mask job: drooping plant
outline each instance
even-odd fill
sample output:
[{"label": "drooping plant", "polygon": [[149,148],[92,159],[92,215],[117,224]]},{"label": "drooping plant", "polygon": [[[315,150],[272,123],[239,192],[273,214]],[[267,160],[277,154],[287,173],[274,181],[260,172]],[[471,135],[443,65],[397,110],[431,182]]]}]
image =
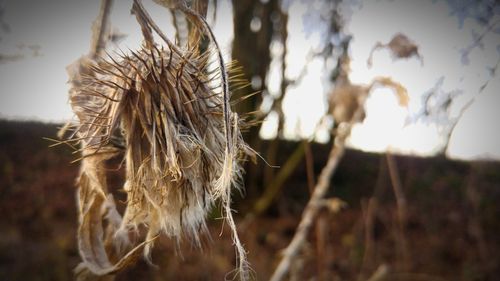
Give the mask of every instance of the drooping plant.
[{"label": "drooping plant", "polygon": [[[82,157],[80,174],[77,181],[79,209],[78,245],[82,261],[75,271],[80,280],[95,279],[115,273],[134,261],[142,252],[148,258],[155,239],[161,234],[178,240],[188,236],[195,244],[200,245],[200,233],[206,232],[205,218],[216,200],[222,201],[226,220],[232,231],[232,235],[238,258],[238,271],[242,280],[248,279],[248,267],[245,251],[238,237],[230,206],[232,188],[238,187],[241,175],[240,160],[246,155],[254,153],[241,138],[240,127],[242,122],[230,108],[229,77],[220,49],[213,33],[203,16],[197,12],[198,0],[192,6],[183,1],[156,1],[183,12],[193,27],[188,46],[178,46],[168,39],[149,16],[139,0],[134,0],[132,10],[141,28],[144,40],[142,47],[128,54],[88,57],[78,60],[71,73],[70,103],[78,121],[72,127],[71,141],[79,142]],[[117,212],[113,198],[106,186],[106,161],[123,153],[126,177],[123,189],[127,194],[126,208],[123,217]],[[133,243],[130,238],[143,226],[148,230],[142,243]],[[210,46],[203,52],[198,49],[201,38],[209,38]],[[163,40],[164,46],[153,41],[153,30]]]}]

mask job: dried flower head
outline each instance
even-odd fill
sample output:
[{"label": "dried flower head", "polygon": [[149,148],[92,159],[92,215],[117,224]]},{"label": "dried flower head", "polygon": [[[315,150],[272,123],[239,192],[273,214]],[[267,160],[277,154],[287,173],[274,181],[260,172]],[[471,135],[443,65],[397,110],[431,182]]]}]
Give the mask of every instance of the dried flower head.
[{"label": "dried flower head", "polygon": [[[232,186],[238,187],[238,180],[241,175],[240,159],[251,151],[243,141],[239,128],[241,121],[230,109],[227,71],[216,41],[208,25],[202,17],[185,5],[177,3],[175,7],[184,12],[197,28],[197,36],[191,36],[189,47],[183,49],[173,44],[161,32],[146,12],[139,1],[134,1],[133,12],[136,16],[143,32],[144,43],[141,49],[115,57],[110,55],[105,59],[94,60],[83,58],[75,64],[71,75],[70,103],[78,120],[71,139],[80,142],[82,155],[80,175],[78,181],[79,192],[80,222],[78,237],[79,248],[83,261],[77,269],[78,277],[83,280],[116,272],[132,262],[142,250],[147,258],[156,236],[163,234],[178,240],[186,236],[199,245],[199,234],[206,230],[205,219],[214,202],[219,199],[223,202],[226,219],[231,228],[239,259],[240,279],[247,279],[248,272],[245,252],[238,238],[230,207]],[[112,196],[107,193],[105,161],[117,155],[124,151],[126,176],[124,188],[127,194],[127,203],[123,219],[116,210]],[[133,247],[128,236],[142,226],[147,227],[147,235],[143,242]],[[196,46],[203,34],[211,40],[213,47],[201,55]],[[167,44],[162,47],[153,41],[152,30],[158,33]],[[107,230],[103,230],[103,219],[107,219]]]}]

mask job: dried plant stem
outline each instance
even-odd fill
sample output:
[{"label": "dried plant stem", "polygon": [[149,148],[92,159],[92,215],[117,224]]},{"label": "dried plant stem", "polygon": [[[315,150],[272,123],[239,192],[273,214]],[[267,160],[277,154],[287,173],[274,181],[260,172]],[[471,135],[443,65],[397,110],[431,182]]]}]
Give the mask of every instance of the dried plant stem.
[{"label": "dried plant stem", "polygon": [[254,213],[257,215],[264,213],[269,207],[278,193],[279,193],[283,185],[301,161],[304,155],[304,143],[300,143],[292,154],[288,159],[280,170],[278,174],[274,177],[272,181],[265,190],[263,195],[259,198],[255,204],[254,209]]},{"label": "dried plant stem", "polygon": [[393,155],[389,152],[386,152],[386,158],[389,172],[394,193],[396,198],[396,202],[398,207],[398,211],[402,220],[404,220],[406,216],[406,199],[403,192],[402,187],[401,181],[398,170],[396,162]]},{"label": "dried plant stem", "polygon": [[[458,115],[453,122],[448,131],[447,134],[446,138],[446,142],[442,150],[442,153],[445,154],[447,153],[452,135],[454,133],[455,129],[459,122],[462,118],[465,113],[476,100],[476,96],[475,96],[467,102],[460,110]],[[481,93],[481,89],[485,89],[481,87],[479,94]],[[487,85],[482,85],[485,86]]]},{"label": "dried plant stem", "polygon": [[113,0],[102,0],[98,17],[96,19],[93,23],[92,30],[93,32],[91,40],[91,46],[89,54],[89,57],[94,60],[101,56],[106,44],[107,40],[107,31],[109,28],[109,15],[111,11]]},{"label": "dried plant stem", "polygon": [[[266,158],[269,163],[277,163],[277,159],[280,141],[279,135],[275,135],[277,136],[272,140],[271,140],[267,149]],[[264,170],[264,184],[267,188],[271,182],[273,182],[274,179],[276,175],[276,170],[275,168],[271,166],[267,166]]]},{"label": "dried plant stem", "polygon": [[308,233],[320,208],[319,202],[325,195],[330,183],[330,180],[340,161],[344,152],[344,142],[334,145],[330,153],[328,161],[326,165],[323,169],[319,177],[318,183],[315,188],[313,193],[304,211],[301,221],[291,242],[285,250],[281,261],[270,280],[275,281],[283,280],[293,260],[297,255],[306,239]]},{"label": "dried plant stem", "polygon": [[375,245],[374,236],[375,221],[378,203],[377,197],[373,196],[365,203],[362,209],[363,214],[364,234],[364,252],[358,280],[365,280],[365,273],[371,266],[373,262],[373,257]]},{"label": "dried plant stem", "polygon": [[372,196],[369,198],[368,202],[362,202],[362,218],[364,229],[364,246],[365,248],[362,261],[359,272],[358,280],[366,280],[366,274],[368,270],[372,267],[374,261],[373,258],[373,250],[375,245],[374,236],[374,225],[378,210],[378,200],[385,184],[386,177],[387,173],[387,168],[386,161],[385,157],[380,157],[379,164],[379,169],[377,178]]},{"label": "dried plant stem", "polygon": [[270,280],[273,281],[278,281],[283,280],[290,268],[290,266],[300,251],[303,245],[321,207],[321,201],[329,188],[331,179],[343,156],[345,151],[345,140],[349,135],[353,124],[362,118],[363,112],[363,107],[358,107],[350,123],[345,123],[343,127],[339,131],[336,137],[327,162],[320,174],[312,195],[303,213],[302,218],[291,242],[283,252],[283,257],[273,274]]},{"label": "dried plant stem", "polygon": [[328,251],[328,233],[329,229],[328,218],[325,214],[320,214],[317,219],[315,227],[317,256],[316,262],[317,264],[317,280],[321,281],[328,280],[328,263],[331,258]]},{"label": "dried plant stem", "polygon": [[315,186],[314,163],[314,159],[312,151],[310,145],[309,141],[305,140],[304,139],[305,151],[306,169],[308,186],[310,193],[311,194],[312,194]]},{"label": "dried plant stem", "polygon": [[[327,247],[327,234],[328,228],[327,219],[324,215],[320,215],[317,219],[315,227],[316,245],[316,252],[317,274],[317,279],[321,281],[321,280],[325,280],[326,268],[327,262],[328,260],[326,256],[327,254],[325,250]],[[314,165],[314,160],[312,151],[310,145],[308,141],[304,140],[305,150],[305,159],[308,187],[311,195],[314,191],[315,184]]]},{"label": "dried plant stem", "polygon": [[393,191],[396,198],[397,210],[398,229],[397,234],[397,238],[402,258],[402,264],[404,269],[407,270],[410,263],[410,256],[408,252],[408,249],[405,232],[407,210],[407,206],[406,201],[402,187],[401,181],[397,167],[397,164],[392,154],[391,154],[389,150],[386,154],[386,158]]},{"label": "dried plant stem", "polygon": [[[82,168],[78,181],[78,192],[80,211],[79,226],[77,234],[79,251],[83,261],[75,270],[75,274],[76,280],[104,280],[113,281],[115,276],[111,274],[120,269],[135,259],[136,254],[143,245],[130,252],[130,254],[113,266],[105,253],[104,241],[100,240],[104,234],[100,212],[102,205],[104,207],[107,190],[106,183],[106,176],[102,171],[104,168],[104,162],[109,156],[103,156],[102,150],[100,155],[96,155],[95,151],[91,149],[85,148],[85,143],[82,143],[82,155],[94,155],[89,157],[83,157],[82,162]],[[109,27],[109,16],[113,1],[111,0],[102,0],[100,7],[99,14],[92,24],[92,34],[89,53],[86,58],[92,61],[96,61],[103,55],[107,41],[107,34]],[[76,62],[79,71],[70,73],[70,78],[76,85],[80,81],[82,73],[86,67],[84,64],[85,57]],[[69,123],[58,133],[62,137],[68,128]],[[94,273],[100,272],[105,276],[100,279]],[[111,223],[107,230],[112,229]],[[115,154],[111,150],[110,156]]]}]

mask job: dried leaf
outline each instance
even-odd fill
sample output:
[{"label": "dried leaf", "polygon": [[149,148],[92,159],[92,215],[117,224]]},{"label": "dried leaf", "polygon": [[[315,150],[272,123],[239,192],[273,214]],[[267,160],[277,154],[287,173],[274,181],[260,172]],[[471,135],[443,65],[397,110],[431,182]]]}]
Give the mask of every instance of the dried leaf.
[{"label": "dried leaf", "polygon": [[397,33],[387,44],[383,44],[379,42],[374,46],[370,53],[367,63],[370,68],[372,64],[372,56],[374,51],[381,48],[385,48],[389,49],[393,58],[401,59],[402,58],[409,58],[415,55],[423,64],[423,59],[419,53],[418,46],[410,39],[406,35],[401,33]]},{"label": "dried leaf", "polygon": [[378,83],[385,87],[392,88],[395,92],[399,102],[400,106],[406,107],[408,106],[409,98],[406,87],[405,87],[401,84],[392,80],[391,78],[387,77],[378,77],[374,79],[374,82],[372,82],[372,85]]},{"label": "dried leaf", "polygon": [[323,199],[321,202],[322,205],[326,208],[332,213],[335,214],[339,212],[346,207],[347,207],[347,203],[338,198],[331,198],[327,199]]}]

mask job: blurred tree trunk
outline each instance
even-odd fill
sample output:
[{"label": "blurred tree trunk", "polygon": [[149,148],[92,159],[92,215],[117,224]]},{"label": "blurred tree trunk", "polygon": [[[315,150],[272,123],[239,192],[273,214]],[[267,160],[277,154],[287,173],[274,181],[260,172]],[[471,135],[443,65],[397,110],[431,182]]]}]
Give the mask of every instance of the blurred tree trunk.
[{"label": "blurred tree trunk", "polygon": [[[237,61],[239,66],[243,67],[244,78],[248,81],[261,81],[257,88],[250,88],[235,94],[235,98],[241,97],[253,91],[259,91],[263,92],[266,88],[266,78],[271,60],[270,51],[270,45],[274,31],[273,22],[272,18],[279,14],[280,9],[278,0],[270,0],[265,3],[261,1],[247,0],[232,0],[233,7],[234,37],[232,45],[232,59]],[[257,94],[235,105],[235,111],[242,114],[258,110],[262,100],[262,94]],[[253,164],[247,164],[245,182],[250,197],[256,196],[256,177],[257,167]],[[261,151],[261,142],[259,136],[260,124],[251,127],[248,131],[243,133],[246,141],[257,151]]]}]

